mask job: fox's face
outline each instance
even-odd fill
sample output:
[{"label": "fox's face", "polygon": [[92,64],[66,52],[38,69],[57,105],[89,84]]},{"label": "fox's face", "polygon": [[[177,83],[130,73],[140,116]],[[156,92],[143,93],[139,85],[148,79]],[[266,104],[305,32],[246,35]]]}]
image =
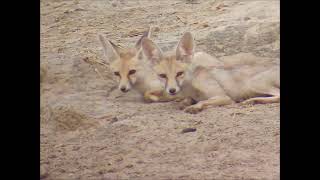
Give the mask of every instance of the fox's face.
[{"label": "fox's face", "polygon": [[140,61],[142,57],[141,50],[141,41],[143,37],[149,37],[150,35],[150,28],[149,31],[144,34],[139,40],[136,44],[135,48],[121,48],[117,46],[110,41],[106,41],[103,37],[104,36],[99,35],[99,38],[103,46],[105,56],[106,56],[112,70],[115,76],[117,76],[119,81],[118,88],[123,92],[128,92],[133,86],[137,81],[137,73],[139,73],[139,61]]},{"label": "fox's face", "polygon": [[129,50],[125,50],[125,52],[119,53],[119,58],[111,63],[110,66],[114,74],[114,75],[118,77],[119,83],[118,88],[123,92],[128,92],[136,82],[137,78],[137,70],[139,63],[139,58],[136,56],[137,52],[133,49],[127,49]]},{"label": "fox's face", "polygon": [[183,84],[186,79],[186,75],[188,67],[193,57],[194,49],[193,37],[192,37],[191,33],[187,32],[183,36],[178,45],[174,53],[162,53],[161,49],[154,43],[150,39],[146,38],[142,38],[142,49],[148,60],[150,60],[152,63],[154,71],[158,74],[159,79],[164,83],[166,92],[171,95],[175,95],[180,91]]},{"label": "fox's face", "polygon": [[174,95],[179,92],[184,81],[186,66],[188,65],[184,63],[176,60],[175,56],[166,56],[168,57],[163,57],[161,61],[153,67],[156,73],[157,73],[160,80],[165,86],[166,92],[171,95]]}]

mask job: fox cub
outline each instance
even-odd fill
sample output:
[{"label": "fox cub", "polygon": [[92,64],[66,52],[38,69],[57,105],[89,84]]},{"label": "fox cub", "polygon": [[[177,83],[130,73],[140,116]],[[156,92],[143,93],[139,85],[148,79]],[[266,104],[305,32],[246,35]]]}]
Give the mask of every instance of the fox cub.
[{"label": "fox cub", "polygon": [[146,37],[150,38],[151,34],[151,27],[149,30],[143,34],[141,38],[137,42],[134,48],[122,48],[117,46],[109,40],[105,40],[105,38],[101,35],[98,36],[103,48],[105,57],[113,71],[114,75],[118,77],[119,82],[118,87],[121,91],[125,93],[132,89],[136,90],[143,95],[145,102],[162,102],[175,100],[178,98],[175,96],[170,96],[163,92],[163,86],[160,81],[156,74],[151,70],[150,66],[148,66],[144,63],[145,59],[142,52],[141,47],[141,42],[142,38]]},{"label": "fox cub", "polygon": [[203,52],[194,52],[195,46],[193,37],[191,33],[186,32],[181,39],[176,47],[175,51],[163,53],[159,47],[151,40],[147,37],[143,37],[141,46],[146,57],[152,64],[152,68],[157,74],[161,80],[165,90],[170,95],[175,95],[180,92],[185,98],[181,103],[181,109],[185,109],[185,112],[192,113],[197,113],[209,106],[217,106],[226,105],[237,102],[245,104],[258,103],[271,103],[280,102],[280,74],[279,65],[270,65],[272,66],[243,64],[239,63],[233,66],[227,66],[221,61]]}]

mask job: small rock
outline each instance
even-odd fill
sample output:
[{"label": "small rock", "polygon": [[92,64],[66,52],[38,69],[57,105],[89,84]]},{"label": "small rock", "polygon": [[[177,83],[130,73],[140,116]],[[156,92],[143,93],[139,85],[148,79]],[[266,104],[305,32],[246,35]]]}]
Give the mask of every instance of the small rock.
[{"label": "small rock", "polygon": [[81,148],[78,146],[76,146],[72,148],[73,151],[77,151]]},{"label": "small rock", "polygon": [[132,30],[128,33],[129,38],[130,37],[139,36],[140,35],[144,33],[145,32],[140,30],[134,29]]},{"label": "small rock", "polygon": [[123,160],[123,158],[122,157],[118,157],[116,160],[116,162],[124,161]]},{"label": "small rock", "polygon": [[57,158],[57,156],[53,154],[54,155],[50,155],[49,158],[53,158],[51,159],[56,158]]},{"label": "small rock", "polygon": [[64,34],[68,32],[68,29],[63,29],[59,32],[62,34]]},{"label": "small rock", "polygon": [[58,48],[57,51],[59,53],[61,53],[62,52],[64,48]]},{"label": "small rock", "polygon": [[209,27],[210,26],[206,23],[201,26],[205,27]]},{"label": "small rock", "polygon": [[195,132],[196,130],[196,128],[187,128],[183,129],[181,133]]},{"label": "small rock", "polygon": [[245,115],[245,113],[237,112],[229,114],[232,116],[239,115]]},{"label": "small rock", "polygon": [[126,168],[132,168],[134,166],[131,164],[127,165],[126,164]]},{"label": "small rock", "polygon": [[189,4],[199,4],[198,0],[186,0],[186,3]]},{"label": "small rock", "polygon": [[160,30],[160,28],[158,27],[154,27],[153,30],[155,32],[159,32]]},{"label": "small rock", "polygon": [[135,163],[141,164],[145,162],[143,160],[139,160]]},{"label": "small rock", "polygon": [[114,123],[118,121],[118,118],[117,117],[113,117],[110,122],[110,123]]},{"label": "small rock", "polygon": [[105,169],[102,169],[97,172],[101,175],[104,174],[105,174]]},{"label": "small rock", "polygon": [[107,170],[108,173],[112,173],[116,172],[116,169],[115,168],[111,168]]},{"label": "small rock", "polygon": [[77,8],[73,11],[85,11],[85,9],[81,8]]}]

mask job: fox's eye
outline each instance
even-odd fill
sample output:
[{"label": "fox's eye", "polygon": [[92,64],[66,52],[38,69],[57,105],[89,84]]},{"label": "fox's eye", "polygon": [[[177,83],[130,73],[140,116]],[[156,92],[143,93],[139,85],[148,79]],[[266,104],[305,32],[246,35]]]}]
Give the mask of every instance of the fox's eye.
[{"label": "fox's eye", "polygon": [[130,70],[129,73],[129,75],[135,74],[136,72],[136,70]]},{"label": "fox's eye", "polygon": [[158,76],[162,78],[167,78],[166,74],[159,74]]},{"label": "fox's eye", "polygon": [[183,72],[178,72],[176,76],[178,77],[179,76],[183,75],[185,73]]},{"label": "fox's eye", "polygon": [[115,72],[113,73],[117,76],[120,76],[119,72]]}]

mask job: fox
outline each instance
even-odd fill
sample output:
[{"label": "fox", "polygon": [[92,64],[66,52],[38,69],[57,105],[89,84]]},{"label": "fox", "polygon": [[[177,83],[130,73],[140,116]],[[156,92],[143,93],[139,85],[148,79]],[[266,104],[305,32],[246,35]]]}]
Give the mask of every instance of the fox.
[{"label": "fox", "polygon": [[141,46],[141,42],[144,37],[151,38],[151,26],[140,38],[136,43],[134,47],[121,47],[116,45],[109,40],[107,40],[100,34],[97,36],[102,45],[104,53],[105,59],[109,65],[114,75],[118,77],[118,88],[121,92],[126,93],[132,89],[136,90],[140,94],[141,94],[145,102],[165,102],[174,100],[178,100],[178,97],[173,96],[169,96],[163,92],[163,88],[161,83],[156,74],[151,70],[150,66],[146,66],[145,58],[142,52]]},{"label": "fox", "polygon": [[185,32],[173,51],[166,52],[162,52],[160,48],[148,37],[144,37],[141,44],[143,52],[148,60],[151,62],[152,68],[159,77],[164,85],[165,91],[170,95],[175,95],[181,92],[185,98],[180,103],[180,109],[188,113],[195,114],[209,107],[223,106],[235,103],[245,104],[268,103],[276,103],[280,102],[280,69],[279,65],[271,63],[267,65],[256,63],[242,63],[238,61],[234,64],[230,63],[225,63],[215,57],[204,52],[195,52],[195,45],[193,35],[189,32]]}]

